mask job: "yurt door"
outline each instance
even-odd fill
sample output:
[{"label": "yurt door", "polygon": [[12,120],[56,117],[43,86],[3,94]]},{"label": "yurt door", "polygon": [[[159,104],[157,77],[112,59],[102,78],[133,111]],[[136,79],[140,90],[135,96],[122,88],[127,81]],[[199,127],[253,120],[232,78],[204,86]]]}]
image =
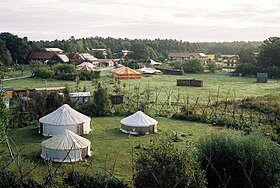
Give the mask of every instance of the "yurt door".
[{"label": "yurt door", "polygon": [[39,126],[40,131],[39,129],[40,134],[43,134],[43,125],[44,124],[40,123],[40,128]]},{"label": "yurt door", "polygon": [[77,134],[82,135],[83,133],[83,123],[79,124],[78,123],[77,130]]},{"label": "yurt door", "polygon": [[151,125],[149,128],[149,133],[154,133],[154,125]]}]

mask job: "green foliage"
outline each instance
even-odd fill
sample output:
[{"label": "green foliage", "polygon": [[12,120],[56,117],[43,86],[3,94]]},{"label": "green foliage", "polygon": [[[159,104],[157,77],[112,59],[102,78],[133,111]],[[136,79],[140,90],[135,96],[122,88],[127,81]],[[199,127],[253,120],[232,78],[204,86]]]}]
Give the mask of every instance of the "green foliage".
[{"label": "green foliage", "polygon": [[215,72],[218,68],[218,67],[215,62],[212,62],[208,63],[206,67],[207,67],[207,68],[210,72],[211,73],[215,73]]},{"label": "green foliage", "polygon": [[99,81],[98,86],[96,91],[94,91],[94,101],[93,99],[94,107],[94,114],[97,116],[105,116],[111,114],[111,102],[109,98],[108,89],[103,86],[101,82],[100,83]]},{"label": "green foliage", "polygon": [[201,163],[201,168],[205,170],[209,188],[224,187],[232,188],[241,187],[250,187],[263,188],[276,187],[280,186],[280,181],[279,177],[280,173],[280,149],[275,144],[263,137],[257,134],[253,134],[246,136],[224,133],[226,132],[220,132],[204,138],[201,140],[198,146],[198,151]]},{"label": "green foliage", "polygon": [[69,185],[75,187],[95,187],[99,188],[103,187],[114,188],[124,188],[128,187],[128,186],[114,177],[106,174],[96,173],[93,175],[92,176],[87,174],[82,175],[77,172],[69,172],[67,178],[64,179],[64,182]]},{"label": "green foliage", "polygon": [[133,52],[129,54],[129,58],[140,61],[144,61],[144,62],[150,57],[150,53],[148,47],[143,43],[139,41],[135,41],[131,46],[130,51],[131,51]]},{"label": "green foliage", "polygon": [[65,103],[64,98],[64,97],[60,95],[56,92],[53,92],[49,93],[46,97],[46,108],[45,106],[46,110],[46,114],[47,114],[55,110]]},{"label": "green foliage", "polygon": [[2,170],[0,174],[0,187],[10,187],[23,188],[27,187],[26,188],[30,187],[35,188],[41,188],[44,187],[32,179],[28,178],[27,180],[22,181],[18,181],[18,177],[12,171]]},{"label": "green foliage", "polygon": [[54,72],[51,68],[47,67],[39,67],[41,68],[37,68],[34,72],[34,77],[42,78],[46,79],[51,78],[54,74]]},{"label": "green foliage", "polygon": [[136,151],[135,168],[136,172],[134,178],[134,183],[135,187],[195,187],[193,188],[205,187],[205,181],[203,173],[198,169],[194,160],[187,150],[180,150],[176,148],[170,139],[161,139],[159,140],[152,140],[148,147],[142,148]]},{"label": "green foliage", "polygon": [[[11,55],[12,59],[15,64],[18,63],[25,63],[30,49],[29,48],[27,38],[20,38],[16,35],[14,35],[10,33],[5,32],[0,34],[0,40],[5,41],[6,48],[7,48]],[[5,58],[10,58],[8,57],[7,57]],[[9,56],[8,53],[7,55]]]},{"label": "green foliage", "polygon": [[82,80],[92,80],[93,79],[94,71],[90,71],[90,72],[86,70],[82,71],[80,71],[79,74],[79,79]]},{"label": "green foliage", "polygon": [[76,69],[75,69],[74,65],[70,64],[57,64],[52,67],[54,71],[54,78],[60,80],[75,80],[77,73]]},{"label": "green foliage", "polygon": [[239,73],[243,73],[241,74],[245,76],[248,75],[256,75],[259,70],[259,67],[257,65],[248,63],[241,63],[243,64],[238,64],[236,68],[235,72]]},{"label": "green foliage", "polygon": [[8,110],[6,107],[4,96],[2,92],[0,92],[0,118],[1,116],[0,121],[0,145],[5,139],[6,134],[7,136],[7,132],[9,128],[9,120],[10,118]]},{"label": "green foliage", "polygon": [[252,49],[250,48],[242,48],[239,52],[238,54],[239,58],[239,63],[245,63],[252,64],[256,64],[256,58],[254,53]]},{"label": "green foliage", "polygon": [[10,65],[12,63],[12,59],[11,55],[9,51],[6,47],[6,46],[5,42],[0,39],[0,62],[3,62],[3,64],[8,65]]},{"label": "green foliage", "polygon": [[197,59],[192,59],[187,61],[183,63],[182,62],[182,67],[185,73],[203,73],[204,69],[204,67],[201,60]]},{"label": "green foliage", "polygon": [[280,37],[272,37],[267,39],[263,42],[263,43],[260,48],[260,52],[258,58],[258,63],[264,68],[273,66],[280,67]]}]

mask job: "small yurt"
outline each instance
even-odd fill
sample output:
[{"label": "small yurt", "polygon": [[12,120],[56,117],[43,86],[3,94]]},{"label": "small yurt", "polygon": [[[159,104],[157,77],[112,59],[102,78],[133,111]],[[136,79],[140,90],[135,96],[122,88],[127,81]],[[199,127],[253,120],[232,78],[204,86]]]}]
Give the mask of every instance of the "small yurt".
[{"label": "small yurt", "polygon": [[88,134],[91,130],[90,128],[90,124],[91,118],[77,111],[72,108],[67,104],[64,104],[56,110],[49,114],[39,119],[40,124],[40,128],[39,132],[43,134],[45,136],[52,136],[58,134],[62,134],[64,133],[66,129],[70,130],[75,133],[80,135],[84,134]]},{"label": "small yurt", "polygon": [[122,132],[137,135],[142,135],[152,133],[156,133],[157,131],[157,127],[158,121],[150,117],[141,111],[137,111],[137,112],[125,118],[120,121],[121,124],[121,128],[120,129]]},{"label": "small yurt", "polygon": [[92,155],[91,154],[90,149],[91,143],[89,140],[82,137],[76,134],[69,130],[65,130],[64,134],[58,134],[49,139],[46,140],[42,142],[41,147],[42,145],[42,150],[41,157],[46,160],[50,160],[56,162],[73,162],[77,161],[82,160],[83,157]]}]

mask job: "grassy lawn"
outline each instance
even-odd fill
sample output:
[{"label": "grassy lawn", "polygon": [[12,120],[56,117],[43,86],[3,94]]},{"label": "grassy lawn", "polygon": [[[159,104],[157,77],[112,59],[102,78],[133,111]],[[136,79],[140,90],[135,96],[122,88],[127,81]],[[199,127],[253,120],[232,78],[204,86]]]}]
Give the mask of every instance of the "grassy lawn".
[{"label": "grassy lawn", "polygon": [[[232,98],[243,98],[249,96],[261,96],[269,94],[278,94],[280,90],[280,80],[269,79],[268,83],[256,83],[256,78],[244,77],[233,77],[229,76],[226,72],[214,74],[186,74],[182,76],[170,75],[156,75],[145,77],[145,76],[140,79],[121,80],[121,85],[126,85],[126,90],[133,90],[135,86],[140,86],[140,90],[143,90],[148,87],[154,89],[161,90],[160,98],[165,99],[167,94],[171,89],[175,96],[178,92],[183,95],[194,97],[199,96],[203,100],[207,100],[208,96],[215,97],[219,90],[219,96],[223,98],[229,97]],[[56,87],[68,85],[72,91],[75,89],[76,83],[72,81],[49,80],[28,78],[26,79],[8,81],[4,81],[1,85],[7,86],[11,86],[15,89],[24,89],[40,87]],[[205,86],[201,87],[196,87],[176,86],[176,79],[194,79],[203,80]],[[90,81],[81,81],[79,85],[80,90],[83,90],[85,88],[89,91],[93,91],[96,84]],[[110,80],[109,76],[108,71],[103,71],[101,79],[106,83]],[[108,84],[109,88],[113,86]]]},{"label": "grassy lawn", "polygon": [[[190,141],[195,144],[199,137],[208,135],[212,132],[225,129],[219,127],[215,127],[205,124],[183,121],[174,120],[161,117],[156,118],[159,122],[159,133],[150,135],[140,136],[130,136],[119,131],[119,121],[124,117],[101,117],[99,118],[93,118],[91,126],[92,128],[92,132],[84,137],[88,138],[92,143],[92,156],[87,159],[87,162],[83,161],[74,164],[63,164],[59,171],[68,171],[75,167],[82,173],[88,167],[88,163],[93,160],[92,165],[87,170],[87,174],[97,170],[100,170],[106,166],[106,170],[111,170],[114,166],[114,175],[120,179],[128,183],[131,183],[132,175],[132,149],[137,150],[133,147],[140,145],[145,145],[149,143],[150,139],[155,138],[165,137],[166,133],[170,134],[175,130],[182,141],[175,144],[182,148],[185,147],[186,141]],[[10,132],[10,136],[16,145],[18,150],[21,150],[21,154],[25,162],[24,169],[29,169],[39,161],[39,165],[32,173],[32,177],[39,181],[43,181],[41,178],[47,174],[46,166],[43,161],[39,156],[41,149],[40,143],[46,138],[38,134],[38,128],[33,126],[22,128]],[[5,161],[9,160],[7,151],[2,151]],[[52,164],[53,169],[57,168],[57,164]],[[224,131],[233,131],[228,129]],[[183,134],[188,136],[182,136]]]}]

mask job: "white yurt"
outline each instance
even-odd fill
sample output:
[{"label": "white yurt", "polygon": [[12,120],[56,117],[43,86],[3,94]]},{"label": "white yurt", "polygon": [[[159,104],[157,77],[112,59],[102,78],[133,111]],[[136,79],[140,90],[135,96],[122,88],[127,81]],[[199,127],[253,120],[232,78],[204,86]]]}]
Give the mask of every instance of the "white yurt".
[{"label": "white yurt", "polygon": [[91,130],[90,128],[90,124],[91,118],[77,111],[72,108],[67,104],[64,104],[56,110],[49,114],[39,119],[40,124],[40,128],[39,132],[43,134],[45,136],[52,136],[58,134],[62,134],[64,133],[66,129],[70,130],[75,133],[80,135],[84,134],[88,134]]},{"label": "white yurt", "polygon": [[125,118],[120,121],[121,125],[121,126],[120,130],[125,133],[133,134],[137,135],[141,134],[140,135],[152,133],[156,133],[157,131],[157,127],[158,121],[150,117],[141,111],[137,111],[137,112]]},{"label": "white yurt", "polygon": [[83,157],[92,155],[91,154],[90,149],[91,143],[89,140],[82,137],[76,134],[69,130],[65,130],[64,134],[58,134],[42,142],[42,150],[41,157],[46,160],[51,160],[55,162],[73,162],[77,161],[82,160]]}]

